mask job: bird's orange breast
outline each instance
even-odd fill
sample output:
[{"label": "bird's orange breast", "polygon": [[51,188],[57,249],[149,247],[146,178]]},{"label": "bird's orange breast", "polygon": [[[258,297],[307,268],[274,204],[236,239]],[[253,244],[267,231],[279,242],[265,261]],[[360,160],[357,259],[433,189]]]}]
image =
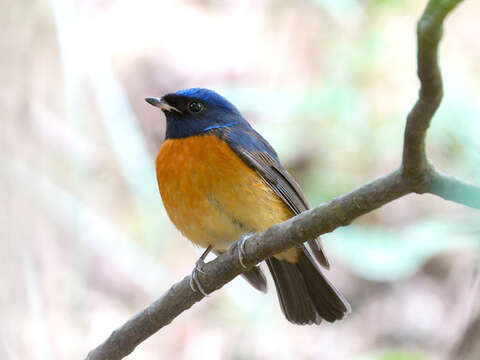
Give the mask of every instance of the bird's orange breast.
[{"label": "bird's orange breast", "polygon": [[285,204],[254,170],[249,167],[231,150],[229,146],[214,135],[201,135],[178,139],[169,139],[164,142],[156,158],[156,170],[158,185],[166,211],[174,224],[189,240],[203,247],[211,246],[220,251],[225,251],[228,245],[248,232],[262,231],[274,224],[290,218],[293,214]]}]

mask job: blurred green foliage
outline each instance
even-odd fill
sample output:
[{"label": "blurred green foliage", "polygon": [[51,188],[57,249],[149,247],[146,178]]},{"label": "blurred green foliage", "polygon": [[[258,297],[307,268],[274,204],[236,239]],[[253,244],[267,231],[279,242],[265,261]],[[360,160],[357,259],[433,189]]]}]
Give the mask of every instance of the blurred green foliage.
[{"label": "blurred green foliage", "polygon": [[328,247],[341,257],[344,262],[356,273],[360,276],[371,280],[382,281],[396,281],[411,275],[432,257],[461,249],[479,250],[480,242],[472,237],[465,229],[461,221],[446,221],[442,219],[431,219],[422,222],[418,222],[399,231],[393,231],[387,227],[373,226],[351,226],[339,229],[334,232],[335,241],[329,242]]},{"label": "blurred green foliage", "polygon": [[392,351],[387,351],[363,356],[355,359],[356,360],[431,360],[432,358],[426,355],[415,352],[413,351],[396,350]]}]

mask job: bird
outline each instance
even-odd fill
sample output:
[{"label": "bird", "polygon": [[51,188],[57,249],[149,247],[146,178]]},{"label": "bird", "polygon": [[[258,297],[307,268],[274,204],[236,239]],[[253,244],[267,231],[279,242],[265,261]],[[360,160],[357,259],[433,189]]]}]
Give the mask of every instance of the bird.
[{"label": "bird", "polygon": [[[308,203],[299,185],[282,165],[274,149],[246,120],[234,105],[215,91],[203,88],[191,88],[169,93],[161,97],[149,97],[144,99],[150,104],[162,110],[166,119],[165,139],[160,148],[155,160],[158,188],[168,216],[178,230],[191,242],[206,249],[198,261],[192,275],[194,282],[192,288],[206,295],[196,275],[209,251],[220,254],[226,251],[232,243],[241,239],[243,245],[252,234],[261,232],[308,209]],[[317,238],[291,248],[266,259],[267,266],[273,278],[281,308],[287,320],[298,325],[319,324],[324,320],[331,322],[342,319],[352,310],[345,298],[324,275],[320,267],[329,268],[329,263],[322,247],[321,240]],[[247,281],[258,290],[266,293],[266,277],[258,265],[242,274]],[[240,261],[243,265],[244,260],[240,251]]]}]

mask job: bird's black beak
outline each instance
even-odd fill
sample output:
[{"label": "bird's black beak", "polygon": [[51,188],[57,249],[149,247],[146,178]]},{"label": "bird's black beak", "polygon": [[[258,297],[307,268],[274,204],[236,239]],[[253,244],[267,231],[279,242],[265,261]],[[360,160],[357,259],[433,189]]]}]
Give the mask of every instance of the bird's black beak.
[{"label": "bird's black beak", "polygon": [[151,105],[159,108],[164,111],[175,111],[181,114],[183,113],[178,109],[173,106],[172,106],[162,99],[154,97],[148,97],[144,99],[146,100],[145,101]]}]

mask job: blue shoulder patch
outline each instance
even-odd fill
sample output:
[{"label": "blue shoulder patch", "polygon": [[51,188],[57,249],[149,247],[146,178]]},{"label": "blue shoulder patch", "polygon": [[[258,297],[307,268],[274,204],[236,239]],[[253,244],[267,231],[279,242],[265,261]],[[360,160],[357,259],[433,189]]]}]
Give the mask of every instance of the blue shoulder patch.
[{"label": "blue shoulder patch", "polygon": [[224,134],[225,140],[230,147],[235,151],[242,152],[242,151],[266,153],[270,155],[276,162],[280,164],[277,154],[270,144],[246,122],[233,127],[231,132],[230,130]]}]

